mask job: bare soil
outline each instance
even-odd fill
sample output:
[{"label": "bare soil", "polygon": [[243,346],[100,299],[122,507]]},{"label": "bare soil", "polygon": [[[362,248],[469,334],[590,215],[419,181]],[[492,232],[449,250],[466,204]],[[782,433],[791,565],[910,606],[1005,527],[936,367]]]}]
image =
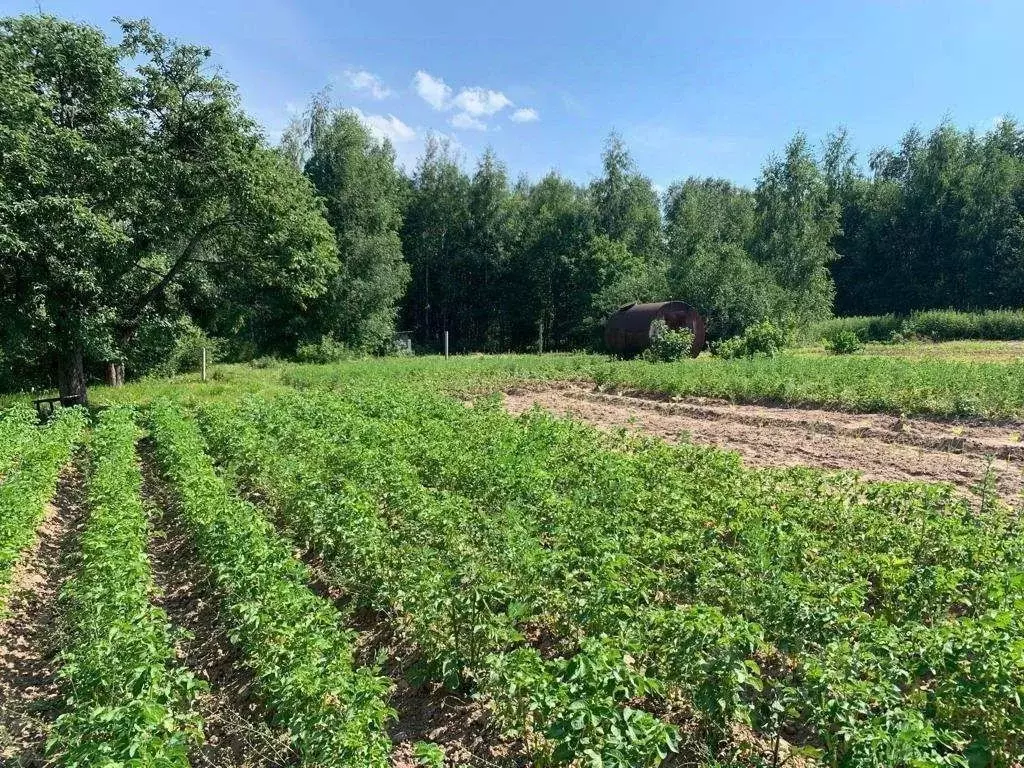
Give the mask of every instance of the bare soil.
[{"label": "bare soil", "polygon": [[190,764],[198,768],[278,768],[297,764],[297,757],[285,742],[266,724],[265,713],[254,694],[252,677],[236,649],[229,643],[226,629],[218,617],[218,606],[210,574],[198,559],[193,547],[177,516],[174,501],[157,475],[148,450],[143,446],[143,496],[148,506],[153,527],[149,545],[149,557],[154,580],[158,590],[153,602],[166,611],[172,623],[187,633],[179,640],[177,650],[180,661],[199,679],[206,681],[210,689],[199,696],[197,703],[203,722],[205,741],[190,756]]},{"label": "bare soil", "polygon": [[74,464],[69,464],[61,474],[54,498],[47,507],[35,547],[25,555],[14,571],[6,621],[0,622],[0,765],[4,768],[32,768],[49,765],[44,755],[45,741],[62,699],[57,683],[55,658],[59,648],[58,617],[58,599],[61,590],[74,571],[76,546],[85,519],[85,508],[81,476]]},{"label": "bare soil", "polygon": [[855,414],[824,410],[735,404],[719,400],[699,398],[655,399],[636,395],[600,392],[579,384],[561,383],[514,388],[505,394],[506,409],[517,415],[537,406],[556,415],[579,419],[604,429],[622,428],[675,442],[691,442],[738,452],[747,465],[758,467],[808,466],[832,470],[853,470],[870,480],[944,482],[970,493],[983,480],[990,466],[999,496],[1012,503],[1020,503],[1024,479],[1024,423],[956,422],[919,418],[902,418],[884,414]]}]

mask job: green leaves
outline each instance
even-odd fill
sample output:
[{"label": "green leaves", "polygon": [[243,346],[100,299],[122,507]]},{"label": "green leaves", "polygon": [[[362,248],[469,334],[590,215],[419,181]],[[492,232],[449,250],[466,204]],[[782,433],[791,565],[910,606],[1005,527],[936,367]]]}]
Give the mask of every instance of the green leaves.
[{"label": "green leaves", "polygon": [[140,768],[188,768],[188,750],[202,741],[202,726],[192,702],[205,685],[178,665],[174,645],[175,635],[164,612],[149,603],[153,588],[146,552],[149,530],[140,495],[142,478],[134,452],[138,431],[131,408],[117,407],[104,410],[90,442],[91,469],[87,485],[89,519],[81,541],[81,571],[70,581],[61,597],[68,644],[60,656],[60,676],[68,710],[58,718],[47,747],[65,766],[130,765]]},{"label": "green leaves", "polygon": [[8,452],[8,464],[15,459],[16,465],[0,484],[0,616],[4,613],[11,571],[24,550],[35,540],[36,529],[44,513],[44,506],[54,493],[58,477],[74,446],[80,438],[85,426],[85,411],[76,408],[60,410],[56,418],[45,428],[29,427],[30,414],[17,408],[0,419],[0,436],[9,439],[2,450]]},{"label": "green leaves", "polygon": [[389,744],[385,725],[393,714],[386,704],[388,681],[369,668],[354,666],[354,635],[341,627],[341,617],[331,604],[308,590],[309,573],[256,509],[232,496],[214,470],[195,425],[172,405],[157,402],[148,413],[159,461],[179,497],[183,517],[201,556],[213,573],[233,642],[239,646],[255,676],[275,726],[286,732],[305,765],[323,767],[369,768],[386,766]]}]

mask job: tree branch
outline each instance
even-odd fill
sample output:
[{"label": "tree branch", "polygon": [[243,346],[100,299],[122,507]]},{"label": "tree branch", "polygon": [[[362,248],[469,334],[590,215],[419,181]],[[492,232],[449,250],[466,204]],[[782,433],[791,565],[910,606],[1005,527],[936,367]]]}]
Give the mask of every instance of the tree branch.
[{"label": "tree branch", "polygon": [[234,221],[231,217],[225,217],[211,222],[195,231],[184,248],[167,271],[136,303],[121,325],[120,339],[122,343],[126,342],[137,330],[146,309],[155,301],[162,296],[173,281],[185,267],[194,262],[205,238]]}]

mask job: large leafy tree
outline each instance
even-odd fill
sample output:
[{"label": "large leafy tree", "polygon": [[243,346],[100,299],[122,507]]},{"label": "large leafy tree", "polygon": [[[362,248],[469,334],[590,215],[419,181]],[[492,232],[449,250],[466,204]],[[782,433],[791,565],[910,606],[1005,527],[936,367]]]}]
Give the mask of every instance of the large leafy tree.
[{"label": "large leafy tree", "polygon": [[834,242],[841,230],[839,204],[831,197],[829,184],[804,135],[798,134],[789,142],[782,157],[772,159],[765,165],[755,191],[756,224],[751,249],[754,259],[769,270],[775,281],[786,292],[781,312],[787,322],[799,325],[831,315],[835,290],[829,266],[840,257],[834,248]]},{"label": "large leafy tree", "polygon": [[668,278],[672,296],[695,304],[707,317],[709,337],[718,339],[735,335],[752,323],[772,317],[777,310],[782,292],[768,269],[754,260],[749,251],[756,226],[755,200],[753,193],[722,179],[692,179],[670,186],[665,197],[666,240],[669,263]]},{"label": "large leafy tree", "polygon": [[363,351],[381,351],[390,344],[401,299],[409,283],[409,268],[403,257],[399,235],[406,192],[405,181],[395,167],[395,152],[388,141],[375,139],[354,112],[330,109],[326,92],[315,98],[304,121],[299,122],[286,133],[285,154],[303,165],[306,174],[324,201],[327,218],[335,233],[339,266],[327,293],[300,322],[305,337],[328,336]]},{"label": "large leafy tree", "polygon": [[235,291],[273,290],[281,300],[299,307],[323,292],[336,265],[334,240],[311,188],[281,155],[267,148],[257,127],[241,112],[233,85],[206,69],[209,50],[176,43],[153,31],[146,22],[123,22],[123,41],[112,45],[98,29],[41,15],[0,19],[0,274],[4,287],[0,300],[4,348],[30,355],[55,354],[61,395],[85,398],[84,358],[117,361],[127,358],[140,327],[156,318],[209,307],[210,300],[224,300]]},{"label": "large leafy tree", "polygon": [[506,326],[510,331],[511,346],[519,349],[542,347],[546,349],[571,347],[580,344],[581,328],[590,307],[588,286],[581,272],[582,256],[594,235],[593,209],[588,194],[571,181],[551,172],[531,187],[522,183],[517,190],[519,224],[516,245],[509,255],[506,300]]},{"label": "large leafy tree", "polygon": [[469,198],[471,181],[461,169],[449,142],[431,135],[411,181],[411,189],[402,232],[403,249],[411,270],[411,281],[406,303],[406,323],[415,330],[418,342],[437,346],[444,331],[450,329],[460,310],[458,284],[460,277],[457,267],[463,251],[469,215]]},{"label": "large leafy tree", "polygon": [[843,232],[835,245],[844,258],[832,267],[837,285],[837,308],[844,313],[908,312],[937,307],[979,309],[1020,306],[1024,291],[1024,128],[1007,118],[982,136],[944,123],[927,135],[916,129],[907,132],[895,149],[879,149],[870,157],[870,175],[856,172],[842,188]]}]

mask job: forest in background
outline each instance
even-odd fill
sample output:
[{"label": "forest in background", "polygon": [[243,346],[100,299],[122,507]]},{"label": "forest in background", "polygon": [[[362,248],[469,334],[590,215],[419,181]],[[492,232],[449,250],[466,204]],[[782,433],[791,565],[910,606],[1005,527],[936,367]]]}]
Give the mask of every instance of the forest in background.
[{"label": "forest in background", "polygon": [[692,302],[708,316],[710,338],[725,339],[764,319],[795,331],[835,314],[905,314],[934,307],[973,310],[1020,306],[1024,295],[1024,128],[1006,118],[982,134],[945,123],[928,133],[911,128],[897,146],[859,157],[842,129],[816,148],[800,133],[766,163],[752,190],[715,178],[687,178],[659,194],[616,135],[607,139],[600,176],[583,185],[553,172],[538,180],[513,177],[490,150],[468,169],[445,141],[432,138],[411,176],[396,168],[393,147],[373,136],[354,113],[333,107],[328,93],[317,96],[274,147],[242,109],[236,87],[209,66],[209,50],[167,39],[144,21],[123,21],[121,40],[111,41],[98,29],[39,14],[0,21],[0,389],[59,384],[62,392],[76,391],[88,376],[168,372],[204,344],[228,359],[294,355],[304,347],[378,354],[389,349],[394,330],[411,331],[417,349],[436,349],[447,330],[455,352],[598,348],[602,321],[613,308],[628,301],[674,298]]}]

